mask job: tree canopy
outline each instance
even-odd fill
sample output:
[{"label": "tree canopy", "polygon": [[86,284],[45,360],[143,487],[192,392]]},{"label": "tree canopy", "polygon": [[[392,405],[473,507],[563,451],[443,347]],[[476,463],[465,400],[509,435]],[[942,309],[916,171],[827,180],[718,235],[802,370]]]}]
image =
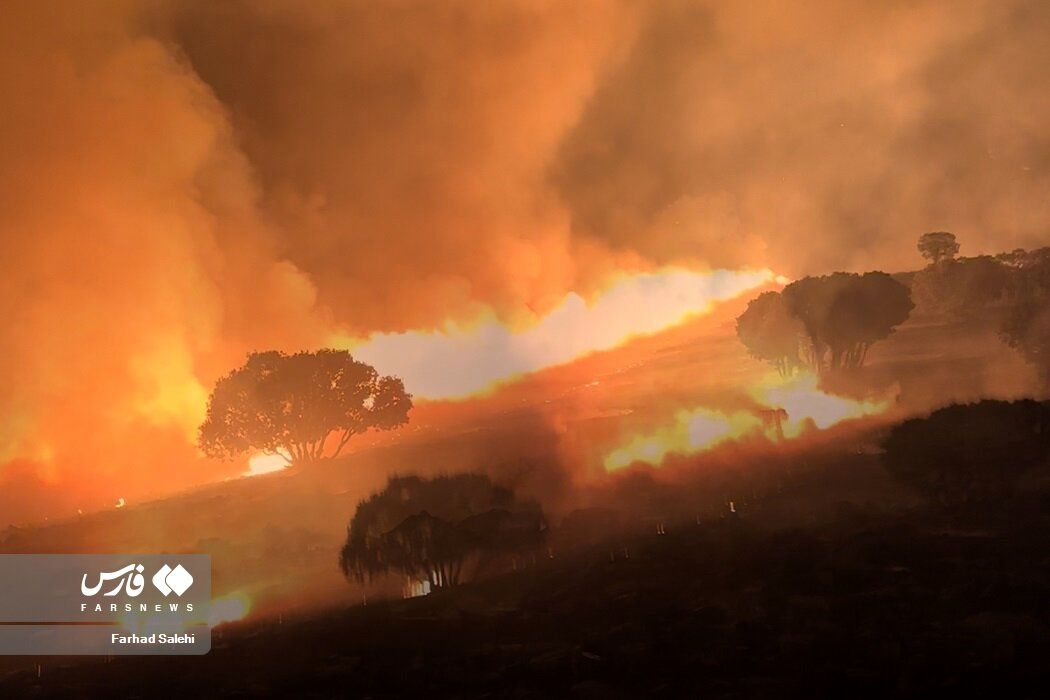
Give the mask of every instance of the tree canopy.
[{"label": "tree canopy", "polygon": [[546,525],[539,504],[517,499],[511,490],[495,485],[484,475],[465,474],[427,479],[413,477],[391,477],[385,489],[360,503],[348,528],[347,539],[341,552],[340,565],[345,576],[363,580],[394,570],[415,579],[429,581],[432,588],[457,585],[460,580],[464,563],[472,554],[510,552],[536,547],[544,540]]},{"label": "tree canopy", "polygon": [[770,290],[750,301],[745,311],[737,319],[736,325],[737,335],[753,357],[773,364],[782,376],[791,375],[801,363],[800,354],[800,346],[803,330],[801,323],[789,313],[780,294]]},{"label": "tree canopy", "polygon": [[942,261],[951,259],[959,252],[960,247],[953,233],[941,231],[922,234],[918,241],[917,248],[921,255],[936,265]]},{"label": "tree canopy", "polygon": [[807,277],[789,284],[781,293],[767,292],[752,301],[737,321],[737,334],[753,356],[771,362],[783,373],[789,373],[800,364],[808,364],[818,371],[860,366],[864,363],[868,349],[873,343],[888,336],[895,327],[907,319],[913,306],[908,288],[885,273],[872,271],[863,275],[840,272],[820,277]]},{"label": "tree canopy", "polygon": [[325,349],[314,352],[302,352],[290,355],[275,351],[250,353],[245,364],[218,381],[209,400],[206,418],[199,431],[199,446],[209,457],[232,458],[250,450],[282,455],[291,465],[336,457],[352,436],[371,429],[388,430],[406,423],[412,404],[400,378],[379,375],[372,366],[354,360],[347,351]]},{"label": "tree canopy", "polygon": [[918,490],[936,504],[952,509],[984,505],[1009,497],[1023,472],[1044,462],[1050,454],[1050,403],[1030,400],[1010,402],[985,400],[975,404],[949,406],[933,412],[929,417],[908,420],[894,427],[884,443],[883,465],[894,477]]},{"label": "tree canopy", "polygon": [[987,314],[989,309],[999,304],[1009,296],[1016,270],[997,257],[979,256],[970,258],[959,258],[916,272],[912,278],[912,297],[919,310],[926,312],[945,313],[962,318],[971,317]]}]

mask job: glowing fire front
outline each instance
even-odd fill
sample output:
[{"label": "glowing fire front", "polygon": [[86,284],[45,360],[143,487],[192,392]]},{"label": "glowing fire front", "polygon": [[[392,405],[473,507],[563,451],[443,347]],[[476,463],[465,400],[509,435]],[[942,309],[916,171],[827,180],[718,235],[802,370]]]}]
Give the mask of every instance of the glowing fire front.
[{"label": "glowing fire front", "polygon": [[763,421],[754,415],[743,411],[727,414],[703,408],[690,411],[682,411],[677,414],[674,424],[662,428],[649,435],[635,437],[624,446],[613,451],[605,457],[604,464],[606,471],[612,471],[624,468],[636,462],[644,462],[658,466],[669,453],[692,453],[708,449],[724,441],[737,438],[761,428]]},{"label": "glowing fire front", "polygon": [[823,430],[843,421],[881,413],[889,408],[893,401],[893,395],[876,399],[856,400],[823,392],[818,387],[818,378],[810,373],[786,379],[771,375],[760,382],[749,392],[754,400],[768,408],[751,411],[740,410],[728,413],[703,407],[678,412],[673,423],[648,434],[635,436],[605,456],[603,463],[606,472],[623,469],[637,462],[658,465],[670,454],[693,454],[707,450],[727,441],[758,437],[773,440],[791,439],[799,436],[809,427]]}]

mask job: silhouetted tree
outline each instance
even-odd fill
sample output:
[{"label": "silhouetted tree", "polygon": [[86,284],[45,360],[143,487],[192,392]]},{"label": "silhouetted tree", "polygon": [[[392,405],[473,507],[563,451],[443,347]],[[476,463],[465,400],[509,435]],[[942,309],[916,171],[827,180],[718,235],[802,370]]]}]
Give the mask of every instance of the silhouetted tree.
[{"label": "silhouetted tree", "polygon": [[884,272],[868,272],[863,275],[839,272],[821,277],[807,277],[792,283],[783,290],[784,304],[790,314],[801,322],[809,342],[807,356],[809,362],[817,371],[832,370],[842,367],[859,367],[864,363],[868,350],[873,343],[888,336],[895,327],[907,319],[913,306],[908,288]]},{"label": "silhouetted tree", "polygon": [[281,455],[291,464],[310,462],[337,456],[352,436],[371,429],[388,430],[406,423],[412,403],[399,378],[380,377],[372,366],[354,360],[347,351],[325,350],[288,355],[275,351],[250,354],[245,364],[217,382],[209,401],[206,418],[199,431],[199,445],[206,455],[228,459],[251,450]]},{"label": "silhouetted tree", "polygon": [[966,317],[987,314],[990,308],[999,304],[1008,296],[1012,274],[1017,274],[1015,270],[997,258],[988,256],[950,260],[940,265],[930,266],[914,274],[912,281],[912,297],[919,309],[927,312],[946,313],[959,317]]},{"label": "silhouetted tree", "polygon": [[428,580],[432,589],[458,585],[464,561],[473,548],[455,525],[423,511],[404,520],[395,528],[380,538],[378,555],[388,568],[395,569],[416,580]]},{"label": "silhouetted tree", "polygon": [[1010,308],[1005,312],[999,335],[1005,343],[1020,352],[1025,359],[1039,369],[1042,375],[1046,390],[1050,392],[1050,249],[1043,248],[1021,256],[1018,269],[1013,273]]},{"label": "silhouetted tree", "polygon": [[1019,268],[1023,266],[1027,260],[1028,254],[1026,250],[1022,248],[1017,248],[1012,251],[996,254],[995,259],[1004,264],[1010,267]]},{"label": "silhouetted tree", "polygon": [[1015,249],[1008,253],[1001,253],[995,256],[996,260],[1009,267],[1024,271],[1028,274],[1015,279],[1031,282],[1045,282],[1045,269],[1050,263],[1050,247],[1044,247],[1030,251],[1020,248]]},{"label": "silhouetted tree", "polygon": [[770,291],[762,294],[750,301],[746,309],[737,319],[736,328],[738,337],[751,355],[757,359],[768,362],[776,367],[781,376],[789,376],[801,365],[800,352],[800,342],[803,331],[801,323],[789,313],[779,292]]},{"label": "silhouetted tree", "polygon": [[392,477],[384,490],[360,503],[348,528],[347,539],[341,552],[340,565],[344,575],[361,581],[394,570],[416,579],[429,581],[432,588],[457,585],[460,581],[464,563],[472,554],[513,552],[534,547],[542,543],[547,528],[538,504],[517,500],[512,491],[495,485],[484,475],[465,474],[428,480],[417,477]]},{"label": "silhouetted tree", "polygon": [[953,509],[987,504],[1008,497],[1013,491],[1020,476],[1027,470],[1045,461],[1050,453],[1050,404],[1025,400],[1016,402],[988,401],[967,405],[953,405],[933,412],[929,417],[908,420],[894,427],[884,443],[883,465],[894,477],[918,490],[936,504]]},{"label": "silhouetted tree", "polygon": [[935,265],[944,260],[951,260],[959,251],[960,247],[953,233],[941,232],[926,233],[919,237],[917,248],[921,255]]}]

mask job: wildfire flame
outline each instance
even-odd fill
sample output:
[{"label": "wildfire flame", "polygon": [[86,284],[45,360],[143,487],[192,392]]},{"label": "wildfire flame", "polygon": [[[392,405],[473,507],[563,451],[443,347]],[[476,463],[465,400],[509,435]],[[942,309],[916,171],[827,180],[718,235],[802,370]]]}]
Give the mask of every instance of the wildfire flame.
[{"label": "wildfire flame", "polygon": [[288,463],[283,456],[276,454],[259,453],[251,457],[248,462],[248,470],[241,476],[255,476],[274,472],[282,470],[288,467]]},{"label": "wildfire flame", "polygon": [[678,412],[674,424],[659,429],[651,435],[635,436],[624,446],[614,450],[604,458],[605,470],[610,471],[624,468],[636,462],[643,462],[655,465],[661,464],[666,455],[673,452],[687,454],[708,449],[726,440],[738,438],[761,427],[763,422],[757,416],[743,411],[727,414],[704,408]]},{"label": "wildfire flame", "polygon": [[892,396],[875,399],[856,400],[823,392],[818,387],[818,378],[809,373],[787,379],[772,375],[759,382],[749,393],[759,404],[770,407],[765,411],[736,411],[729,413],[703,407],[678,412],[674,422],[649,434],[633,436],[623,445],[609,452],[603,460],[604,469],[609,472],[625,468],[637,462],[659,465],[671,453],[688,455],[704,451],[726,441],[761,435],[770,440],[797,438],[809,426],[823,430],[843,421],[881,413],[889,408],[893,400]]},{"label": "wildfire flame", "polygon": [[786,438],[798,437],[809,422],[823,430],[843,421],[881,413],[888,409],[893,403],[894,395],[871,399],[857,400],[823,392],[818,387],[818,378],[809,372],[793,378],[786,382],[768,379],[752,390],[752,396],[762,404],[785,409],[789,418],[781,424]]},{"label": "wildfire flame", "polygon": [[336,335],[330,344],[350,349],[356,358],[374,365],[380,372],[401,376],[416,397],[432,399],[457,399],[489,391],[500,382],[546,367],[562,364],[592,352],[613,348],[636,336],[655,333],[679,324],[691,316],[709,313],[716,303],[731,299],[775,279],[772,270],[720,270],[701,272],[675,267],[623,277],[590,302],[572,292],[559,305],[526,329],[513,329],[493,319],[468,328],[452,326],[438,331],[377,334],[363,340]]}]

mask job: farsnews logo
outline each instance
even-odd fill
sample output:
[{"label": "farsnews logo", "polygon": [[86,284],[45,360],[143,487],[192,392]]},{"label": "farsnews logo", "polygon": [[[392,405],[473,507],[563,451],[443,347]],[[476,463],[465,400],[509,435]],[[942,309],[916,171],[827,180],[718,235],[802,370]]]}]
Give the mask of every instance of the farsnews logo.
[{"label": "farsnews logo", "polygon": [[98,575],[98,583],[90,588],[87,584],[87,573],[82,576],[81,592],[86,596],[94,596],[103,588],[104,584],[114,580],[118,580],[117,584],[111,589],[102,594],[106,596],[116,596],[123,588],[131,598],[140,595],[144,587],[144,580],[142,573],[144,567],[140,564],[131,564],[112,572],[104,572]]},{"label": "farsnews logo", "polygon": [[[104,592],[102,596],[116,596],[123,590],[129,597],[136,597],[141,594],[145,586],[143,573],[144,569],[143,565],[133,563],[114,571],[98,573],[97,583],[93,586],[88,586],[88,573],[82,575],[81,591],[84,596],[93,596],[99,593],[107,583],[116,581],[112,588]],[[194,580],[191,574],[179,563],[173,570],[169,565],[165,564],[156,571],[151,580],[154,586],[166,597],[173,593],[181,597],[184,592],[190,588]]]},{"label": "farsnews logo", "polygon": [[193,578],[187,570],[179,563],[173,570],[165,563],[152,578],[152,582],[157,589],[166,597],[173,592],[180,597],[193,584]]}]

